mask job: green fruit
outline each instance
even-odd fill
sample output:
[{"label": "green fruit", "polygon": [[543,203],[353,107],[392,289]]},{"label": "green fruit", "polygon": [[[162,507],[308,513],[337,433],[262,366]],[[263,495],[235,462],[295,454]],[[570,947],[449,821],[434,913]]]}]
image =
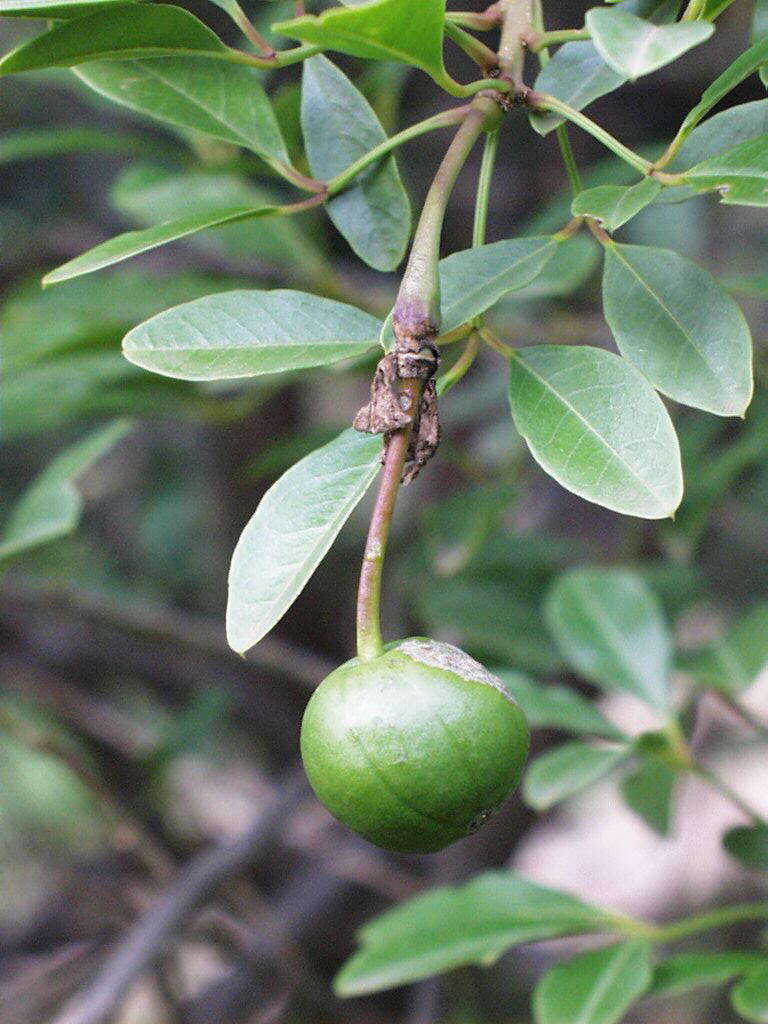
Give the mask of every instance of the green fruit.
[{"label": "green fruit", "polygon": [[367,661],[351,660],[330,674],[314,693],[303,716],[301,747],[306,773],[318,798],[339,820],[370,841],[388,850],[406,852],[434,852],[474,831],[503,800],[518,781],[528,748],[528,730],[524,715],[500,681],[462,651],[450,645],[414,637],[390,645],[382,655]]}]

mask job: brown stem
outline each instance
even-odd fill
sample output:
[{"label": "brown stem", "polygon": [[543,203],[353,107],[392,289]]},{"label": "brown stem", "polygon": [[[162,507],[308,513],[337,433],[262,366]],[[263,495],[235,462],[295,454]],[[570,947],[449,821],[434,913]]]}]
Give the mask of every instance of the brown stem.
[{"label": "brown stem", "polygon": [[414,417],[420,400],[423,383],[417,377],[400,381],[401,394],[410,398],[412,415],[411,422],[389,436],[377,497],[371,519],[361,570],[358,592],[357,615],[357,652],[359,660],[369,660],[378,656],[384,651],[380,625],[380,602],[383,564],[395,505],[408,452]]}]

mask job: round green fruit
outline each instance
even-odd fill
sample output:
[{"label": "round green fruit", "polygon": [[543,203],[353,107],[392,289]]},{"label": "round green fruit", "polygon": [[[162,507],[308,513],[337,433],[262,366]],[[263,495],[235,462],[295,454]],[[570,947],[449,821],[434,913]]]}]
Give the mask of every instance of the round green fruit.
[{"label": "round green fruit", "polygon": [[310,700],[302,722],[301,749],[306,772],[317,797],[339,820],[370,841],[386,849],[403,852],[434,852],[474,831],[503,800],[518,781],[528,749],[529,736],[525,717],[499,680],[462,651],[450,645],[421,638],[410,638],[388,646],[382,655],[366,661],[354,659],[341,666],[323,681]]}]

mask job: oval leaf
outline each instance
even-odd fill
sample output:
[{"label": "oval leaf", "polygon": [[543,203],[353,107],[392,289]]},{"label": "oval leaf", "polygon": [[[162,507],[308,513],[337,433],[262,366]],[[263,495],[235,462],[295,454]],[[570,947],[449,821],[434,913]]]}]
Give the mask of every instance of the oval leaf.
[{"label": "oval leaf", "polygon": [[669,834],[671,821],[672,801],[676,777],[674,771],[661,760],[648,759],[637,771],[623,779],[621,785],[621,792],[625,802],[630,809],[637,814],[660,836],[665,837]]},{"label": "oval leaf", "polygon": [[604,689],[619,689],[633,694],[660,711],[668,707],[668,685],[672,649],[671,638],[655,595],[639,577],[625,570],[584,568],[569,571],[558,579],[545,601],[545,618],[562,654],[580,675]]},{"label": "oval leaf", "polygon": [[332,300],[292,290],[236,291],[206,296],[165,311],[133,329],[124,339],[123,352],[130,361],[156,373],[187,380],[213,380],[252,376],[317,366],[360,355],[375,345],[380,325],[376,319],[354,307]]},{"label": "oval leaf", "polygon": [[[369,103],[343,73],[321,54],[304,62],[301,108],[301,121],[310,166],[313,174],[321,180],[330,180],[387,138]],[[334,224],[360,258],[377,270],[388,271],[395,269],[404,256],[410,234],[411,213],[409,200],[402,184],[394,157],[390,156],[359,176],[349,187],[326,203],[326,209]]]},{"label": "oval leaf", "polygon": [[228,49],[216,34],[190,13],[178,7],[162,4],[144,6],[135,4],[97,12],[61,24],[23,44],[0,60],[0,75],[52,67],[67,67],[108,58],[137,58],[169,54],[222,53]]},{"label": "oval leaf", "polygon": [[650,945],[646,940],[633,940],[593,951],[556,965],[541,979],[534,993],[534,1013],[536,1024],[618,1024],[629,1008],[648,988],[651,982]]},{"label": "oval leaf", "polygon": [[592,703],[573,690],[563,686],[537,684],[519,673],[499,670],[495,673],[500,676],[532,726],[560,729],[567,732],[590,735],[619,740],[623,738],[622,732],[606,719]]},{"label": "oval leaf", "polygon": [[613,243],[606,246],[603,294],[605,315],[619,348],[659,390],[678,401],[721,415],[741,415],[749,403],[753,390],[751,339],[749,328],[739,307],[710,274],[685,257],[668,250]]},{"label": "oval leaf", "polygon": [[678,442],[668,413],[643,376],[626,361],[609,352],[586,346],[538,346],[517,350],[511,358],[510,401],[516,427],[524,437],[536,461],[562,485],[582,497],[619,512],[654,519],[672,515],[682,497],[682,475]]},{"label": "oval leaf", "polygon": [[493,963],[511,945],[562,935],[598,931],[606,926],[607,917],[603,912],[561,892],[541,887],[519,876],[501,871],[492,871],[479,876],[463,886],[435,889],[400,906],[366,925],[358,935],[363,947],[347,961],[335,980],[335,990],[342,996],[360,995],[390,988],[464,965]]},{"label": "oval leaf", "polygon": [[227,614],[227,634],[230,645],[237,652],[244,653],[265,636],[295,600],[328,550],[345,522],[377,475],[381,450],[381,437],[361,434],[349,428],[333,441],[304,458],[289,470],[268,490],[241,535],[234,552],[230,569]]},{"label": "oval leaf", "polygon": [[445,0],[421,0],[415,5],[412,0],[373,0],[373,2],[347,7],[333,7],[318,16],[308,15],[274,25],[273,30],[302,41],[355,56],[377,60],[397,60],[424,70],[443,86],[456,87],[444,70],[442,53],[445,12]]},{"label": "oval leaf", "polygon": [[719,191],[723,203],[768,207],[768,133],[755,138],[748,140],[689,169],[684,176],[685,182],[698,191]]},{"label": "oval leaf", "polygon": [[623,9],[594,8],[586,13],[585,23],[590,32],[594,45],[610,67],[631,80],[650,73],[673,61],[693,47],[707,40],[714,31],[714,25],[701,21],[690,21],[659,25],[646,21]]},{"label": "oval leaf", "polygon": [[574,198],[572,205],[573,216],[588,216],[600,222],[609,232],[613,232],[623,225],[653,201],[661,191],[663,187],[661,183],[651,178],[646,178],[633,186],[619,186],[609,185],[599,186],[583,191]]},{"label": "oval leaf", "polygon": [[[561,46],[535,79],[534,89],[538,92],[553,95],[565,102],[575,110],[581,110],[598,98],[616,89],[626,82],[626,76],[619,74],[607,65],[591,41],[574,41]],[[532,114],[529,119],[532,126],[540,135],[545,135],[563,122],[563,118],[555,114]]]},{"label": "oval leaf", "polygon": [[268,98],[261,83],[261,75],[254,69],[203,57],[166,57],[137,60],[97,62],[76,68],[76,75],[98,93],[135,111],[188,130],[197,131],[237,146],[248,148],[262,156],[288,162],[285,145]]},{"label": "oval leaf", "polygon": [[585,743],[572,742],[545,753],[535,759],[526,772],[523,783],[523,794],[526,804],[542,812],[603,778],[630,755],[630,747],[616,749],[595,747]]}]

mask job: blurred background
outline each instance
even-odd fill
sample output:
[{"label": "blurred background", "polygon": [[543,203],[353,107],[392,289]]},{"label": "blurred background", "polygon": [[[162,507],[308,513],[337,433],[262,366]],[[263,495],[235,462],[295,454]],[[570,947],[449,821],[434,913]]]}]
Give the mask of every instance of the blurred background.
[{"label": "blurred background", "polygon": [[[365,399],[375,361],[212,387],[154,377],[124,361],[118,346],[126,330],[168,306],[229,287],[294,287],[343,299],[382,316],[390,309],[398,280],[361,265],[321,213],[206,232],[103,272],[41,291],[41,274],[119,231],[176,216],[215,193],[289,195],[279,182],[223,144],[173,132],[107,102],[65,71],[13,77],[0,83],[0,324],[2,344],[0,475],[3,515],[51,459],[98,428],[125,418],[128,430],[78,481],[85,509],[75,532],[4,564],[0,584],[0,1014],[2,1024],[107,1021],[126,1024],[527,1022],[531,984],[566,942],[513,951],[490,970],[470,969],[383,995],[343,1002],[332,996],[331,978],[354,948],[354,931],[374,914],[426,888],[504,865],[622,911],[659,918],[757,891],[757,881],[720,851],[719,834],[739,813],[694,784],[680,794],[670,838],[658,838],[623,806],[613,781],[542,817],[514,797],[480,833],[433,857],[390,857],[339,827],[308,793],[297,761],[301,713],[313,686],[353,652],[353,608],[369,502],[354,515],[309,585],[275,631],[243,660],[227,650],[223,628],[228,562],[238,536],[266,488],[293,462],[343,429]],[[541,617],[542,596],[560,571],[575,564],[631,565],[655,588],[682,651],[705,645],[765,594],[768,582],[768,399],[764,389],[768,239],[764,213],[706,198],[648,209],[620,231],[620,239],[674,248],[705,264],[738,298],[754,331],[758,371],[757,396],[743,423],[676,407],[687,493],[675,522],[644,522],[607,512],[571,496],[539,470],[512,427],[499,359],[489,351],[443,404],[443,442],[438,457],[401,499],[385,585],[385,632],[391,638],[419,633],[459,643],[488,664],[591,691],[566,672]],[[661,71],[598,101],[589,113],[636,149],[649,150],[670,136],[706,86],[747,44],[751,4],[738,1],[721,18],[715,38]],[[585,235],[551,275],[493,310],[489,322],[509,343],[612,343],[601,313],[599,252]],[[559,227],[568,220],[567,183],[554,138],[539,139],[520,112],[506,119],[492,196],[488,241]],[[445,102],[428,78],[399,66],[340,60],[374,105],[388,133],[436,112]],[[768,811],[765,750],[748,743],[734,714],[713,698],[701,706],[696,734],[734,786]],[[629,1019],[684,1024],[735,1019],[716,993],[654,1001]],[[416,211],[447,143],[444,131],[405,146],[398,159]],[[469,246],[479,149],[462,175],[448,209],[444,253]],[[570,132],[587,185],[632,179],[593,139]],[[269,81],[287,136],[299,150],[297,68]],[[629,697],[601,701],[605,715],[634,733],[655,724]],[[562,0],[546,11],[549,28],[581,26],[585,5]],[[0,22],[2,52],[42,26],[10,19]],[[292,4],[255,2],[248,8],[261,28],[291,12]],[[233,28],[214,5],[186,4],[233,41]],[[755,75],[729,97],[728,105],[765,96]],[[768,683],[748,693],[753,713],[768,715]],[[92,1001],[81,1016],[59,1016],[87,986]],[[134,960],[117,965],[107,957],[132,935]],[[553,730],[535,731],[535,752],[563,739]],[[449,69],[464,80],[475,74],[452,49]],[[159,904],[167,911],[157,933],[140,931]],[[158,950],[139,968],[136,950]]]}]

